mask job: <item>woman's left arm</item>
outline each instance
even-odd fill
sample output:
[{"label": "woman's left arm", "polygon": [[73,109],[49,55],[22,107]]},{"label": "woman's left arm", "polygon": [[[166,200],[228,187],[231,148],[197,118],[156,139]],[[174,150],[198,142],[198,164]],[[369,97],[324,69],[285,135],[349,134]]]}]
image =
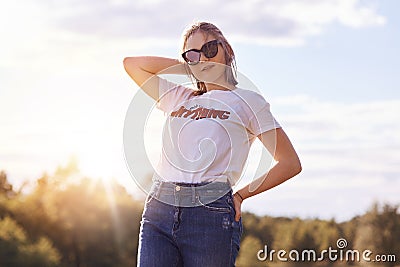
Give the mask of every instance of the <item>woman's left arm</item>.
[{"label": "woman's left arm", "polygon": [[243,200],[250,197],[270,189],[282,183],[300,173],[302,169],[299,158],[295,150],[288,137],[282,128],[279,128],[262,133],[258,137],[266,148],[273,156],[276,163],[269,171],[246,186],[237,191],[234,195],[234,202],[236,214],[235,220],[239,221],[241,214],[241,204]]}]

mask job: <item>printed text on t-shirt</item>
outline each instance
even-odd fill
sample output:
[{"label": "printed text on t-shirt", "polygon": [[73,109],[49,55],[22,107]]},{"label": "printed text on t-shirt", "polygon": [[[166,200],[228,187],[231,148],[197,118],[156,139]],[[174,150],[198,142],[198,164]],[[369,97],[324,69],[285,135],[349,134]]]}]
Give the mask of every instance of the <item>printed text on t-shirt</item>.
[{"label": "printed text on t-shirt", "polygon": [[177,110],[172,112],[171,115],[173,117],[182,117],[187,118],[190,116],[191,119],[195,119],[212,118],[218,118],[222,120],[228,119],[230,115],[230,112],[228,111],[214,109],[210,109],[201,107],[194,109],[193,110],[187,109],[183,106],[182,106]]}]

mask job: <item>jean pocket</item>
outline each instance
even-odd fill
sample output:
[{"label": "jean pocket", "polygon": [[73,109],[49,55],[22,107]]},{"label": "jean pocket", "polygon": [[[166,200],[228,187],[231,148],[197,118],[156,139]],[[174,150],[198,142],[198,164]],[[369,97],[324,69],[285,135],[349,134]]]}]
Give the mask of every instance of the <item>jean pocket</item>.
[{"label": "jean pocket", "polygon": [[227,200],[227,197],[225,196],[222,197],[212,202],[206,204],[202,201],[201,197],[199,197],[199,201],[202,206],[206,209],[213,212],[225,213],[229,213],[233,210],[232,209]]},{"label": "jean pocket", "polygon": [[241,217],[239,221],[234,220],[232,224],[232,226],[234,229],[234,230],[238,231],[241,236],[243,233],[243,228],[242,219]]}]

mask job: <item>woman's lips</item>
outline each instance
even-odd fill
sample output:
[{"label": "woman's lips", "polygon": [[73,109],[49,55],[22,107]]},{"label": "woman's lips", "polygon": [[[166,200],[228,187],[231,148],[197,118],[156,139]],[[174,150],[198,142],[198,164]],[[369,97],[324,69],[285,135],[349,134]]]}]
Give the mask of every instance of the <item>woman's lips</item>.
[{"label": "woman's lips", "polygon": [[201,71],[205,71],[210,69],[215,65],[208,65],[204,66],[201,70]]}]

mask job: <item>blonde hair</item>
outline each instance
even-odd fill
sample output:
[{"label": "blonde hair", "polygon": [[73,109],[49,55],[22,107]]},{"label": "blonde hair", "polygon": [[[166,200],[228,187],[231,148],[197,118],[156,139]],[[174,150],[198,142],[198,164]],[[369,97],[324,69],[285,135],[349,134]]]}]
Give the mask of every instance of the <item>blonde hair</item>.
[{"label": "blonde hair", "polygon": [[[221,42],[222,47],[225,54],[225,65],[230,66],[226,68],[225,74],[226,80],[229,84],[236,85],[238,84],[237,77],[237,70],[234,52],[231,46],[227,40],[222,33],[220,29],[213,24],[208,22],[197,22],[192,25],[184,32],[183,36],[182,53],[183,53],[186,47],[188,38],[198,31],[200,31],[207,36],[210,34],[214,37]],[[196,84],[197,90],[194,94],[196,95],[200,95],[208,91],[205,83],[196,79],[196,78],[191,72],[187,64],[186,63],[186,68],[190,77],[196,81],[195,86]]]}]

